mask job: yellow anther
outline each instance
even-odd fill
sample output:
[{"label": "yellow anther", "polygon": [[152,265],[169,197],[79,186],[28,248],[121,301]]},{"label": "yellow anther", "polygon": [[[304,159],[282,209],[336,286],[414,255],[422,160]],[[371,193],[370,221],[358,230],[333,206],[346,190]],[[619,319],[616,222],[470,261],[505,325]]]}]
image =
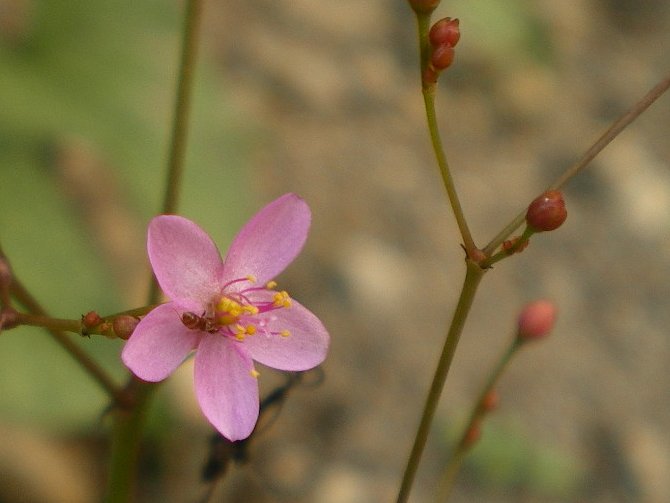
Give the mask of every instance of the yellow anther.
[{"label": "yellow anther", "polygon": [[236,340],[241,341],[243,341],[245,338],[245,334],[243,333],[236,333],[235,336]]},{"label": "yellow anther", "polygon": [[245,331],[247,335],[253,335],[256,333],[257,329],[255,325],[250,325],[252,324],[248,325],[247,324]]},{"label": "yellow anther", "polygon": [[253,315],[257,315],[259,311],[257,307],[253,305],[244,305],[243,307],[242,305],[242,309],[246,314]]},{"label": "yellow anther", "polygon": [[246,276],[246,278],[249,282],[254,283],[258,280],[257,279],[254,275],[250,275]]},{"label": "yellow anther", "polygon": [[222,315],[217,318],[217,322],[221,325],[229,325],[234,323],[238,320],[236,316],[232,316],[229,314],[225,314],[223,315]]},{"label": "yellow anther", "polygon": [[230,304],[232,301],[227,297],[223,297],[216,306],[216,308],[220,311],[228,311],[229,306],[230,308]]},{"label": "yellow anther", "polygon": [[280,332],[281,337],[289,337],[291,335],[290,331],[285,329]]},{"label": "yellow anther", "polygon": [[291,306],[291,301],[290,297],[286,291],[282,291],[280,292],[276,292],[273,297],[273,305],[276,307],[283,307],[287,308]]},{"label": "yellow anther", "polygon": [[260,375],[260,373],[254,369],[251,369],[250,373],[253,378],[258,378]]},{"label": "yellow anther", "polygon": [[276,288],[277,284],[277,282],[275,281],[270,281],[266,284],[266,288],[268,289],[272,289]]}]

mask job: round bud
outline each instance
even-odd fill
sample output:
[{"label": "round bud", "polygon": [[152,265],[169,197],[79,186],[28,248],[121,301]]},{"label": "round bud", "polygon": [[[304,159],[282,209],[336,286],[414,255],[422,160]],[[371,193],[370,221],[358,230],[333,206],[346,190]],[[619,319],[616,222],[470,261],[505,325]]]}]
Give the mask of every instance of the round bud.
[{"label": "round bud", "polygon": [[450,66],[454,60],[455,54],[454,48],[451,45],[444,44],[434,48],[433,52],[432,52],[430,61],[433,67],[438,71],[443,70]]},{"label": "round bud", "polygon": [[129,339],[139,322],[137,318],[127,315],[121,315],[114,318],[112,324],[113,330],[117,337],[121,339],[125,340]]},{"label": "round bud", "polygon": [[505,240],[502,244],[502,250],[509,255],[511,255],[514,253],[520,253],[528,247],[529,243],[527,239],[519,244],[520,236],[515,236],[509,240]]},{"label": "round bud", "polygon": [[11,307],[5,306],[0,309],[0,331],[10,329],[18,326],[19,316],[17,311]]},{"label": "round bud", "polygon": [[461,441],[461,444],[464,449],[470,449],[480,440],[482,433],[481,426],[481,422],[477,421],[468,428],[463,437]]},{"label": "round bud", "polygon": [[499,403],[499,396],[497,392],[492,389],[485,395],[482,401],[481,406],[483,411],[487,413],[491,412],[497,408]]},{"label": "round bud", "polygon": [[526,223],[535,231],[540,232],[553,230],[561,226],[567,217],[567,212],[563,198],[562,193],[556,190],[549,190],[531,202],[526,213]]},{"label": "round bud", "polygon": [[526,305],[519,316],[518,321],[518,330],[517,337],[521,340],[532,340],[545,337],[552,330],[556,320],[557,314],[557,310],[555,306],[552,302],[545,300],[539,300]]},{"label": "round bud", "polygon": [[104,320],[99,316],[97,312],[93,311],[89,311],[89,312],[82,316],[82,323],[85,328],[90,329],[94,328],[98,325]]},{"label": "round bud", "polygon": [[457,44],[460,38],[459,20],[446,17],[436,22],[431,28],[429,32],[429,39],[431,44],[435,47],[446,44],[453,47]]},{"label": "round bud", "polygon": [[417,14],[429,14],[433,12],[439,4],[441,0],[408,0],[411,7]]}]

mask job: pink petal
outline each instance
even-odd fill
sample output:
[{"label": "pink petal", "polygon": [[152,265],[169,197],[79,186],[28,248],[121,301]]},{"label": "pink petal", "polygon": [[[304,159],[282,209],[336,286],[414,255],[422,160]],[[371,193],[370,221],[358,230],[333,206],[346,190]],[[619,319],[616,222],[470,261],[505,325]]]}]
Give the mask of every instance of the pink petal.
[{"label": "pink petal", "polygon": [[273,201],[258,212],[240,231],[233,242],[225,259],[222,283],[253,274],[261,284],[274,278],[290,264],[301,250],[306,240],[311,220],[311,213],[307,203],[296,195],[289,193]]},{"label": "pink petal", "polygon": [[164,293],[171,299],[194,299],[205,305],[219,292],[218,277],[222,268],[222,261],[217,247],[205,231],[188,219],[173,215],[161,215],[153,219],[149,226],[147,247],[150,261],[155,275]]},{"label": "pink petal", "polygon": [[286,337],[276,334],[264,334],[260,328],[255,335],[247,337],[244,341],[245,348],[254,360],[267,366],[281,370],[294,371],[308,370],[318,365],[324,361],[328,350],[330,339],[329,334],[319,319],[310,311],[292,299],[292,304],[290,308],[279,309],[268,313],[268,322],[265,328],[269,331],[278,332],[288,330],[291,334]]},{"label": "pink petal", "polygon": [[177,309],[172,303],[166,303],[155,308],[142,319],[125,345],[121,356],[124,363],[136,376],[146,381],[155,382],[163,380],[171,374],[197,345],[201,333],[187,328],[181,323]]},{"label": "pink petal", "polygon": [[194,377],[196,395],[203,413],[216,429],[229,440],[234,441],[246,438],[251,434],[259,415],[259,393],[257,379],[251,375],[253,364],[252,360],[243,350],[240,343],[218,335],[209,335],[204,337],[199,345],[195,360]]}]

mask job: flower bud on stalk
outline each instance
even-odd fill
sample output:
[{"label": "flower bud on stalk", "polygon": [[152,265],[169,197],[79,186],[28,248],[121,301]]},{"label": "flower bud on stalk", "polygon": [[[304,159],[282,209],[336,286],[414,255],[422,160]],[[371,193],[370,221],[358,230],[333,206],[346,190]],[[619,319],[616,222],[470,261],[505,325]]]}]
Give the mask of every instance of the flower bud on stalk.
[{"label": "flower bud on stalk", "polygon": [[436,9],[439,4],[441,0],[408,0],[408,2],[415,13],[425,15],[432,13]]},{"label": "flower bud on stalk", "polygon": [[429,32],[429,41],[434,48],[442,45],[448,45],[454,47],[458,42],[460,38],[459,19],[454,19],[447,17],[436,22],[431,28]]},{"label": "flower bud on stalk", "polygon": [[140,320],[132,316],[126,315],[121,315],[117,316],[113,319],[112,326],[114,334],[119,338],[124,340],[128,340],[132,334]]},{"label": "flower bud on stalk", "polygon": [[530,303],[525,306],[518,318],[518,326],[517,339],[521,342],[540,339],[546,336],[553,328],[556,320],[557,310],[555,306],[552,302],[545,300],[540,300]]},{"label": "flower bud on stalk", "polygon": [[453,63],[455,55],[454,47],[458,42],[460,38],[459,20],[447,17],[436,22],[431,28],[428,36],[431,47],[432,48],[428,62],[423,74],[423,79],[425,83],[435,84],[441,71],[445,70]]},{"label": "flower bud on stalk", "polygon": [[561,226],[567,217],[567,212],[563,198],[562,193],[556,190],[549,190],[531,202],[526,213],[526,222],[531,229],[536,232],[551,231]]}]

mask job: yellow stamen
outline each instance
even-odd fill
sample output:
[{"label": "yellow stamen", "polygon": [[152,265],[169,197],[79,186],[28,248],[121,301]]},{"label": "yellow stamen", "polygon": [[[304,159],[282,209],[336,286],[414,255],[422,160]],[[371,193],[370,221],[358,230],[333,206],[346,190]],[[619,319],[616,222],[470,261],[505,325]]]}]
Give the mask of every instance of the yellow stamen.
[{"label": "yellow stamen", "polygon": [[254,369],[251,369],[250,373],[253,378],[258,378],[260,375],[260,373]]},{"label": "yellow stamen", "polygon": [[217,318],[217,322],[221,325],[228,325],[232,324],[236,322],[238,318],[229,314],[226,314],[222,315]]},{"label": "yellow stamen", "polygon": [[275,281],[270,281],[266,284],[266,288],[268,289],[272,289],[276,288],[277,284],[277,282]]},{"label": "yellow stamen", "polygon": [[290,297],[286,291],[282,291],[280,292],[276,292],[273,297],[273,305],[276,307],[280,307],[289,308],[291,305],[291,301]]},{"label": "yellow stamen", "polygon": [[246,278],[249,282],[254,283],[258,280],[257,279],[254,275],[250,275],[246,276]]},{"label": "yellow stamen", "polygon": [[255,325],[250,324],[246,326],[245,333],[248,335],[253,335],[256,333],[257,329]]},{"label": "yellow stamen", "polygon": [[281,337],[289,337],[291,335],[290,331],[285,329],[280,332]]}]

